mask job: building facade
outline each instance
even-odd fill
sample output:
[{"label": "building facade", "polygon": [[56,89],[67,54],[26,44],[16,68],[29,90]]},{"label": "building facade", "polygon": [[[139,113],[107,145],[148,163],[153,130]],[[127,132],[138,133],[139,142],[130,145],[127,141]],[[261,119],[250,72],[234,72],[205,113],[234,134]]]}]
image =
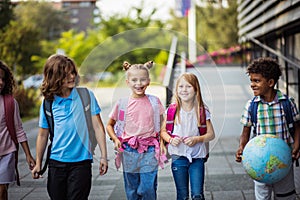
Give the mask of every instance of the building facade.
[{"label": "building facade", "polygon": [[57,0],[52,2],[55,7],[56,8],[65,10],[68,14],[70,19],[71,27],[71,28],[76,30],[77,31],[85,31],[89,28],[92,28],[94,24],[98,19],[99,10],[96,5],[97,0],[63,0],[57,1]]},{"label": "building facade", "polygon": [[244,63],[247,65],[252,59],[263,56],[269,56],[277,59],[283,68],[283,75],[277,86],[289,95],[294,97],[299,107],[300,103],[300,97],[299,99],[300,89],[299,85],[300,77],[300,0],[250,0],[238,0],[238,16],[239,40],[245,49],[244,54]]}]

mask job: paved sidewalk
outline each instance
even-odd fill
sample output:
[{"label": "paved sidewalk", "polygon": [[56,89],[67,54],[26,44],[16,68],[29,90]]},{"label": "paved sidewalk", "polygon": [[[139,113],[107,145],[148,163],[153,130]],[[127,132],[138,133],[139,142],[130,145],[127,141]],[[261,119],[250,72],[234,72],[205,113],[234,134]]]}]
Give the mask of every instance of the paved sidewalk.
[{"label": "paved sidewalk", "polygon": [[[219,138],[217,143],[212,148],[208,162],[206,163],[205,190],[205,195],[207,200],[254,200],[253,182],[245,172],[241,164],[235,162],[234,158],[234,154],[238,144],[238,138]],[[99,176],[97,172],[98,165],[96,159],[93,167],[93,185],[89,199],[102,200],[125,200],[122,172],[115,170],[112,152],[109,152],[110,158],[109,164],[110,166],[108,173],[104,176]],[[32,179],[26,166],[21,161],[21,166],[19,167],[21,176],[21,188],[13,184],[9,189],[9,199],[14,200],[24,199],[25,200],[44,200],[49,199],[46,189],[47,174],[43,179],[35,180]],[[159,200],[171,199],[170,200],[176,199],[176,195],[175,188],[170,169],[170,165],[168,163],[165,168],[159,170],[157,195]],[[300,177],[300,171],[298,168],[296,176]],[[110,145],[110,141],[108,141],[108,148]],[[298,195],[300,190],[298,189]]]},{"label": "paved sidewalk", "polygon": [[[214,71],[210,68],[201,68],[201,74],[200,79],[203,95],[213,114],[212,119],[216,134],[216,139],[211,142],[210,149],[210,158],[206,164],[205,187],[205,195],[207,200],[254,200],[253,182],[245,172],[241,164],[235,162],[234,154],[238,146],[238,138],[242,128],[239,122],[240,115],[243,107],[246,102],[252,95],[248,85],[248,78],[241,68],[223,68]],[[93,181],[91,193],[89,199],[106,200],[125,200],[122,172],[117,170],[114,166],[114,158],[113,145],[111,141],[107,139],[108,152],[109,158],[109,170],[107,174],[103,176],[98,176],[98,163],[99,153],[96,154],[93,166]],[[19,165],[19,169],[21,177],[21,188],[13,184],[9,188],[9,200],[45,200],[49,199],[46,189],[47,174],[44,178],[37,180],[33,180],[25,162],[24,153],[20,149]],[[169,163],[164,169],[159,170],[157,195],[159,200],[172,200],[176,199],[176,195],[175,188],[170,169]],[[102,117],[105,123],[109,112],[110,112],[114,95],[121,95],[122,91],[107,89],[100,89],[100,91],[95,91],[95,95],[98,97],[102,111]],[[35,154],[35,143],[37,132],[37,118],[28,122],[24,123],[24,129],[26,130],[33,156]],[[147,91],[157,94],[162,100],[165,89],[151,86]],[[297,167],[295,173],[297,189],[298,195],[300,192],[300,167]],[[213,98],[207,98],[212,96]]]}]

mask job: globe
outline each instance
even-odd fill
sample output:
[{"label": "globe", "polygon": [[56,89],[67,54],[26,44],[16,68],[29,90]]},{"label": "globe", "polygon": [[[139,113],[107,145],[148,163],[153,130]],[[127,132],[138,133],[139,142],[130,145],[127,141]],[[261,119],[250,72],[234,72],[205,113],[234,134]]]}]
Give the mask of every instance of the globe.
[{"label": "globe", "polygon": [[245,170],[250,177],[255,180],[262,183],[271,184],[275,183],[279,181],[287,175],[292,165],[292,156],[291,149],[283,140],[279,138],[274,135],[268,134],[264,134],[255,137],[248,142],[245,147],[243,151],[242,160],[242,164]]}]

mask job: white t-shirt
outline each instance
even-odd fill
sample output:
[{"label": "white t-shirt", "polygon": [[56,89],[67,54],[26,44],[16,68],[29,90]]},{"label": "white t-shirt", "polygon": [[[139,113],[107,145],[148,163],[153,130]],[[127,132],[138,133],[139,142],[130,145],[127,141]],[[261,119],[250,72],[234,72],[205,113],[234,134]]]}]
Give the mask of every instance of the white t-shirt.
[{"label": "white t-shirt", "polygon": [[[178,123],[174,123],[173,135],[180,136],[178,137],[184,138],[193,136],[197,136],[199,135],[199,131],[197,121],[197,114],[194,109],[188,112],[184,111],[181,107],[180,114],[180,124]],[[183,143],[181,143],[177,146],[168,145],[168,151],[170,155],[174,155],[183,156],[188,158],[190,162],[192,162],[192,158],[205,158],[208,152],[208,148],[206,144],[201,142],[200,142],[191,147],[188,146]],[[209,120],[211,117],[209,112],[206,108],[206,120]]]}]

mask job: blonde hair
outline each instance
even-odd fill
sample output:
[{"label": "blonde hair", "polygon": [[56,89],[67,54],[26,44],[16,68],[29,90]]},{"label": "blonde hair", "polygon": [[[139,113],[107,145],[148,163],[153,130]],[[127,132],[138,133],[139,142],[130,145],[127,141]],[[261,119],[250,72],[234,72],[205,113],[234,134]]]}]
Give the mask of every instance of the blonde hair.
[{"label": "blonde hair", "polygon": [[122,69],[126,71],[126,77],[128,77],[128,75],[131,70],[142,69],[142,70],[146,70],[148,74],[148,78],[150,75],[150,74],[149,70],[154,66],[154,62],[153,61],[149,61],[143,64],[130,64],[129,62],[125,61],[124,60],[122,67],[124,68]]},{"label": "blonde hair", "polygon": [[194,107],[197,114],[198,127],[199,125],[200,127],[200,117],[204,117],[202,116],[200,116],[200,107],[205,107],[205,105],[202,98],[200,85],[198,80],[197,76],[191,73],[185,73],[181,75],[180,75],[176,81],[175,93],[173,96],[172,100],[177,106],[177,110],[175,120],[176,118],[176,122],[180,123],[180,112],[182,102],[178,95],[178,86],[181,79],[187,80],[186,81],[190,84],[191,84],[195,92],[195,94]]}]

